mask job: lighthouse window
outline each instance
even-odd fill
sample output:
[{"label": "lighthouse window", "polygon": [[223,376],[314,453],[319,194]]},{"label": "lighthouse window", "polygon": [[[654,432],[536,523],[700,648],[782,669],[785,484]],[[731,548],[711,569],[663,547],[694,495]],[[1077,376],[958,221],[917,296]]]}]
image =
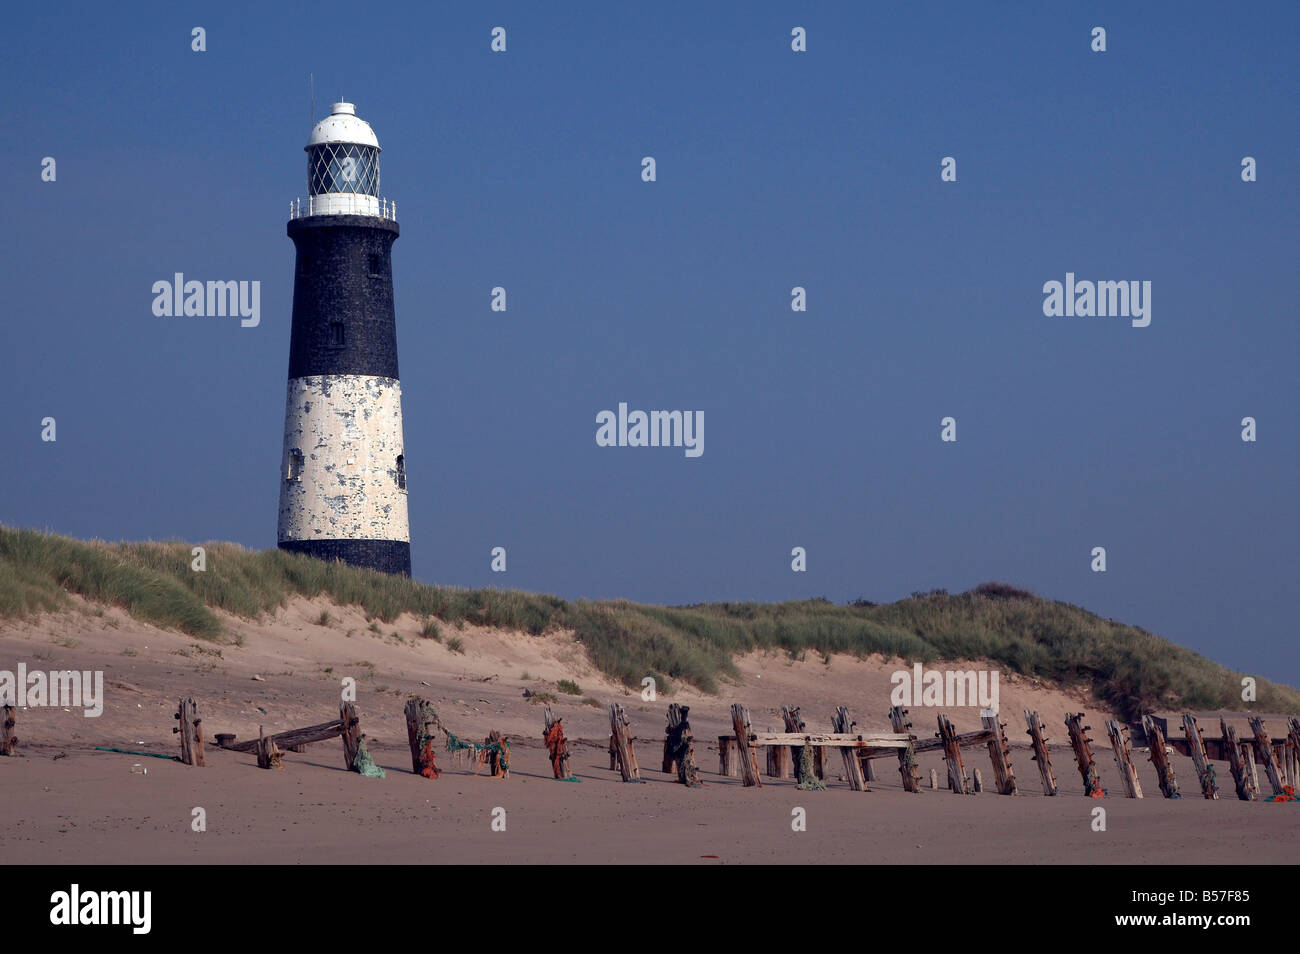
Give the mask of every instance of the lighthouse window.
[{"label": "lighthouse window", "polygon": [[406,484],[406,477],[404,455],[398,455],[396,459],[396,473],[395,475],[398,489],[404,491],[407,489]]},{"label": "lighthouse window", "polygon": [[345,341],[344,323],[340,322],[330,322],[329,327],[329,346],[333,348],[339,348],[344,347]]},{"label": "lighthouse window", "polygon": [[289,453],[287,480],[300,480],[303,469],[304,458],[300,449],[294,448]]},{"label": "lighthouse window", "polygon": [[381,255],[373,253],[369,255],[369,272],[371,277],[384,277],[383,263],[383,259]]},{"label": "lighthouse window", "polygon": [[312,195],[335,193],[356,193],[377,196],[379,191],[378,151],[375,147],[341,143],[324,143],[310,148],[308,155],[309,166],[308,175],[309,190]]},{"label": "lighthouse window", "polygon": [[310,255],[299,255],[299,275],[311,275],[312,262]]}]

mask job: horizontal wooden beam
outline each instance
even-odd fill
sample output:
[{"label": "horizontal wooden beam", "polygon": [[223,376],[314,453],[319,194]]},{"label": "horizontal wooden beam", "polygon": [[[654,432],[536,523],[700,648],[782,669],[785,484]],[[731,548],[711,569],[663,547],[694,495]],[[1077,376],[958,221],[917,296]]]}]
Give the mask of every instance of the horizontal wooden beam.
[{"label": "horizontal wooden beam", "polygon": [[789,733],[756,733],[750,732],[749,743],[755,745],[853,747],[855,748],[892,749],[906,748],[911,738],[905,734],[881,733],[825,733],[811,734]]},{"label": "horizontal wooden beam", "polygon": [[[987,743],[994,737],[990,730],[977,730],[956,735],[955,740],[959,746],[964,747]],[[918,740],[914,745],[914,752],[921,752],[943,750],[943,743],[941,739],[937,737],[927,740]]]},{"label": "horizontal wooden beam", "polygon": [[[325,741],[343,733],[343,723],[340,718],[333,721],[303,728],[287,730],[270,737],[276,746],[285,749],[314,742]],[[248,741],[237,743],[224,740],[221,748],[233,751],[246,752],[255,752],[260,744],[257,738]]]}]

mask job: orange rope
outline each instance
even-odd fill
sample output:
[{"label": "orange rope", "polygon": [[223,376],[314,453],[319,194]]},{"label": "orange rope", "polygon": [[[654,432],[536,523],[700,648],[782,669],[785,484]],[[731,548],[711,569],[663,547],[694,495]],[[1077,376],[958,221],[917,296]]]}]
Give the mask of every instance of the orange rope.
[{"label": "orange rope", "polygon": [[544,734],[544,741],[550,754],[554,777],[558,779],[563,777],[561,767],[562,750],[565,740],[562,729],[561,720],[557,720]]},{"label": "orange rope", "polygon": [[433,740],[429,738],[421,752],[421,761],[424,765],[419,774],[426,778],[433,779],[437,779],[440,773],[434,762],[434,755]]}]

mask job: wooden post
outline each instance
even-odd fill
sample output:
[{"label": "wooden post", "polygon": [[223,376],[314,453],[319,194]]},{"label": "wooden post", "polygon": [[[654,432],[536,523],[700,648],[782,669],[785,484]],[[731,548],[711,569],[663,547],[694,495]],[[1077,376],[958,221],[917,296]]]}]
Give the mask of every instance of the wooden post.
[{"label": "wooden post", "polygon": [[1266,731],[1262,718],[1252,715],[1248,720],[1253,733],[1257,749],[1264,764],[1266,773],[1273,790],[1273,795],[1283,794],[1284,782],[1279,772],[1272,743]]},{"label": "wooden post", "polygon": [[269,737],[264,734],[263,727],[259,725],[259,741],[257,751],[257,761],[260,768],[267,769],[282,770],[283,751],[278,748],[273,737]]},{"label": "wooden post", "polygon": [[1059,794],[1047,746],[1047,738],[1044,732],[1040,716],[1037,711],[1023,710],[1028,727],[1027,732],[1030,736],[1034,753],[1032,760],[1036,762],[1039,770],[1044,796],[1055,796]]},{"label": "wooden post", "polygon": [[[853,791],[866,791],[865,779],[861,769],[861,764],[855,749],[847,747],[839,747],[845,771],[846,780]],[[854,723],[850,720],[846,707],[840,706],[835,709],[832,720],[832,731],[836,733],[851,733]]]},{"label": "wooden post", "polygon": [[1082,724],[1083,713],[1067,714],[1065,721],[1080,773],[1084,784],[1085,796],[1100,798],[1104,797],[1104,791],[1101,785],[1090,747],[1091,740],[1085,734],[1091,727]]},{"label": "wooden post", "polygon": [[[1290,716],[1287,720],[1287,741],[1291,743],[1291,754],[1300,764],[1300,720],[1295,716]],[[1296,784],[1297,779],[1291,779],[1292,784]]]},{"label": "wooden post", "polygon": [[1249,774],[1253,798],[1258,798],[1260,794],[1260,789],[1258,769],[1253,742],[1249,740],[1241,741],[1242,752]]},{"label": "wooden post", "polygon": [[899,771],[905,791],[919,794],[920,788],[919,772],[914,749],[915,737],[910,734],[911,724],[906,718],[908,710],[894,705],[889,712],[893,731],[898,734],[907,734],[911,737],[909,747],[898,752]]},{"label": "wooden post", "polygon": [[665,760],[670,761],[675,767],[679,782],[688,787],[699,787],[703,785],[698,776],[699,772],[694,760],[693,751],[693,736],[688,719],[689,707],[675,704],[669,705],[668,722],[668,735],[665,742],[666,750]]},{"label": "wooden post", "polygon": [[[783,706],[781,710],[786,732],[796,732],[802,734],[807,732],[806,723],[800,712],[800,707]],[[826,775],[826,760],[828,749],[822,746],[808,746],[812,749],[810,761],[813,767],[813,773],[817,779],[824,779]],[[801,773],[803,762],[802,746],[789,746],[794,769],[794,776],[802,784],[804,780]]]},{"label": "wooden post", "polygon": [[742,704],[736,703],[731,706],[733,726],[737,743],[738,762],[744,787],[761,787],[757,763],[749,739],[751,728],[749,713]]},{"label": "wooden post", "polygon": [[608,753],[609,757],[609,769],[612,771],[617,769],[618,765],[618,754],[615,742],[614,734],[611,732],[609,739]]},{"label": "wooden post", "polygon": [[734,736],[728,735],[719,737],[719,774],[728,777],[738,777],[739,772],[735,756],[736,750],[736,741]]},{"label": "wooden post", "polygon": [[434,745],[437,731],[440,727],[439,719],[431,703],[421,698],[413,697],[408,699],[405,705],[405,716],[408,733],[408,740],[412,757],[413,773],[429,779],[436,779],[440,773],[435,763]]},{"label": "wooden post", "polygon": [[1177,799],[1181,797],[1178,787],[1175,771],[1168,757],[1165,738],[1159,724],[1149,715],[1143,715],[1143,725],[1146,736],[1151,760],[1156,770],[1160,789],[1166,798]]},{"label": "wooden post", "polygon": [[1288,717],[1288,746],[1291,756],[1292,771],[1289,775],[1290,784],[1295,788],[1300,788],[1300,718],[1294,717]]},{"label": "wooden post", "polygon": [[[486,761],[491,771],[491,777],[504,779],[509,777],[509,745],[508,738],[496,730],[491,730],[484,742]],[[492,751],[487,747],[497,746],[500,751]]]},{"label": "wooden post", "polygon": [[622,706],[612,702],[609,707],[609,715],[614,748],[621,777],[626,782],[639,781],[639,768],[637,764],[630,734],[630,725]]},{"label": "wooden post", "polygon": [[554,716],[549,706],[544,709],[545,729],[543,739],[549,754],[554,778],[559,779],[571,779],[570,756],[567,739],[564,734],[561,719]]},{"label": "wooden post", "polygon": [[942,712],[938,717],[938,735],[942,742],[948,770],[949,789],[958,794],[971,794],[965,774],[957,734],[949,719]]},{"label": "wooden post", "polygon": [[676,763],[673,757],[673,729],[682,720],[680,704],[673,703],[668,706],[667,717],[667,723],[663,751],[662,771],[666,774],[676,774]]},{"label": "wooden post", "polygon": [[[779,778],[779,767],[777,763],[777,746],[772,746],[763,746],[766,757],[766,773],[769,778]],[[770,725],[766,730],[770,733],[775,732]]]},{"label": "wooden post", "polygon": [[1238,740],[1235,728],[1227,725],[1222,716],[1220,720],[1223,739],[1223,748],[1229,763],[1234,782],[1236,792],[1240,800],[1250,801],[1254,799],[1254,794],[1242,754],[1241,746]]},{"label": "wooden post", "polygon": [[179,725],[173,728],[173,733],[180,735],[181,756],[179,760],[185,765],[205,767],[202,732],[196,704],[192,698],[180,699],[174,718],[179,721]]},{"label": "wooden post", "polygon": [[[795,774],[792,764],[792,753],[795,747],[783,745],[769,745],[765,746],[767,758],[767,773],[770,778],[786,779],[793,778]],[[769,727],[769,732],[773,731]]]},{"label": "wooden post", "polygon": [[18,740],[14,731],[16,724],[16,707],[11,705],[0,706],[0,756],[12,757],[15,753],[15,748]]},{"label": "wooden post", "polygon": [[[805,725],[800,715],[799,707],[783,706],[781,710],[784,726],[786,732],[801,732],[805,731]],[[803,746],[791,746],[787,748],[788,757],[792,763],[794,776],[801,784],[804,780],[802,771],[803,759]]]},{"label": "wooden post", "polygon": [[1127,727],[1114,720],[1107,720],[1106,727],[1114,754],[1114,758],[1124,785],[1127,797],[1141,799],[1143,795],[1133,762]]},{"label": "wooden post", "polygon": [[981,715],[983,728],[991,734],[987,745],[994,772],[998,793],[1005,795],[1018,795],[1018,789],[1010,757],[1009,744],[1004,733],[1005,725],[1001,723],[997,713],[989,715]]},{"label": "wooden post", "polygon": [[1216,772],[1207,759],[1202,732],[1198,727],[1196,719],[1190,714],[1184,714],[1183,719],[1184,733],[1204,798],[1212,800],[1218,799]]},{"label": "wooden post", "polygon": [[354,702],[343,702],[340,707],[341,731],[346,768],[350,771],[359,771],[355,764],[356,758],[360,747],[361,735],[359,728],[359,721]]}]

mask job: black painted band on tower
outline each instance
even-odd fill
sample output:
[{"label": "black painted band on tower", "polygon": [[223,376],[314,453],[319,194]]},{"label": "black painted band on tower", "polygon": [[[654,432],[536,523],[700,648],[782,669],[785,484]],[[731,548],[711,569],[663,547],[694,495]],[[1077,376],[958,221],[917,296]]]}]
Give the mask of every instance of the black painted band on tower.
[{"label": "black painted band on tower", "polygon": [[289,220],[286,231],[296,246],[296,261],[288,378],[327,375],[370,375],[399,378],[390,248],[400,233],[397,222],[382,218],[351,215],[322,215]]},{"label": "black painted band on tower", "polygon": [[410,576],[411,570],[410,545],[408,541],[351,539],[316,539],[312,540],[281,541],[277,548],[329,561],[339,560],[350,565],[369,568],[390,574]]}]

